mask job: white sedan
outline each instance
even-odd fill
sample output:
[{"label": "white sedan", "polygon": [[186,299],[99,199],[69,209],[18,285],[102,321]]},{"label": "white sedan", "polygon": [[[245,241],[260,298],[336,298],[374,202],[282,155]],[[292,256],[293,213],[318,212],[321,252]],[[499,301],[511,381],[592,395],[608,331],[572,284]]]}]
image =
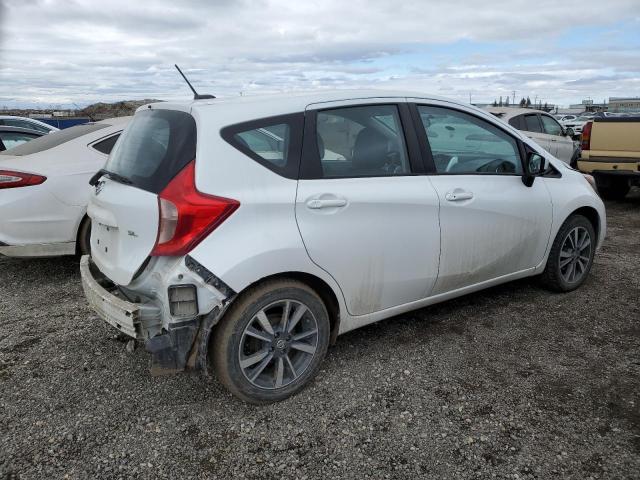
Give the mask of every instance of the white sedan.
[{"label": "white sedan", "polygon": [[90,223],[85,213],[89,196],[88,181],[105,163],[111,150],[130,117],[122,117],[77,126],[52,133],[0,153],[0,254],[18,257],[69,255],[89,252]]}]

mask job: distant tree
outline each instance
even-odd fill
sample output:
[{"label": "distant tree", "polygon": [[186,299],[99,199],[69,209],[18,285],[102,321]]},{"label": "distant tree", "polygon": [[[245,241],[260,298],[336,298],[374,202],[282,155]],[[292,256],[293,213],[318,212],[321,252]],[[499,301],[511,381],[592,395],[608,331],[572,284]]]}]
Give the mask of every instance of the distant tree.
[{"label": "distant tree", "polygon": [[521,107],[525,107],[526,105],[526,100],[523,96],[521,100],[520,100],[519,104]]},{"label": "distant tree", "polygon": [[527,96],[526,102],[525,106],[527,107],[531,107],[532,103],[530,99],[531,98]]},{"label": "distant tree", "polygon": [[510,106],[509,97],[507,96],[505,100],[505,104],[503,104],[507,107]]},{"label": "distant tree", "polygon": [[495,99],[494,98],[493,106],[496,107],[498,106],[497,100]]},{"label": "distant tree", "polygon": [[548,111],[549,109],[548,104],[546,101],[544,104],[544,107],[543,107],[545,111]]},{"label": "distant tree", "polygon": [[499,106],[501,107],[503,106],[503,102],[502,97],[501,95],[499,101]]}]

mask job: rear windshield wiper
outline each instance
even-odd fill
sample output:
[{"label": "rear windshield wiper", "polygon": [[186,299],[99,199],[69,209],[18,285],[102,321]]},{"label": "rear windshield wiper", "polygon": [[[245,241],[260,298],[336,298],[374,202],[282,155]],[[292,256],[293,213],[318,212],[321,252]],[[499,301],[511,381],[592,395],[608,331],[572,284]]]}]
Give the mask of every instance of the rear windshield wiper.
[{"label": "rear windshield wiper", "polygon": [[113,172],[111,172],[103,168],[94,174],[89,181],[90,186],[95,186],[98,182],[98,181],[102,176],[106,176],[106,177],[123,184],[130,185],[133,183],[131,180],[123,176]]}]

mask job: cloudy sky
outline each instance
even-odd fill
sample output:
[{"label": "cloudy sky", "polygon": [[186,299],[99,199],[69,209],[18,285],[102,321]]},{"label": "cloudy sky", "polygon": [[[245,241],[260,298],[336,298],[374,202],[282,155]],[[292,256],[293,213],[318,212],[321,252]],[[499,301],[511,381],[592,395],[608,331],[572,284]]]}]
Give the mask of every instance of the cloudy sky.
[{"label": "cloudy sky", "polygon": [[563,106],[590,97],[599,102],[610,96],[640,96],[640,0],[444,0],[286,0],[183,0],[0,0],[0,106],[81,106],[98,101],[151,98],[166,99],[189,98],[189,91],[172,67],[177,62],[201,92],[225,96],[265,92],[353,87],[396,88],[418,90],[475,102],[490,102],[501,95],[527,96]]}]

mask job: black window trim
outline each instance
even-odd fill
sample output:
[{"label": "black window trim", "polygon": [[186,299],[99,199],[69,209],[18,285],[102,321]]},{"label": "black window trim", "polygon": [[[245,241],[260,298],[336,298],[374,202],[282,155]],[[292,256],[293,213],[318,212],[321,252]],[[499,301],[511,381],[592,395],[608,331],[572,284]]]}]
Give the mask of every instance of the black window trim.
[{"label": "black window trim", "polygon": [[517,147],[523,173],[525,169],[524,159],[526,158],[524,144],[521,139],[501,126],[471,112],[454,106],[436,104],[419,102],[412,102],[408,105],[412,113],[413,121],[413,128],[417,134],[421,147],[422,154],[425,164],[427,175],[439,176],[446,175],[455,176],[468,175],[491,176],[514,177],[522,177],[522,173],[473,172],[438,172],[435,166],[431,149],[426,132],[419,114],[418,107],[421,106],[447,109],[471,116],[481,121],[487,122],[511,138],[516,142]]},{"label": "black window trim", "polygon": [[[260,118],[223,127],[220,131],[221,137],[232,146],[261,165],[273,172],[283,177],[290,179],[297,179],[301,162],[303,138],[303,127],[305,116],[303,112],[294,113]],[[262,157],[235,138],[236,134],[252,130],[254,130],[280,124],[287,124],[290,129],[286,164],[282,167],[280,167]]]},{"label": "black window trim", "polygon": [[123,133],[123,128],[122,130],[116,131],[111,133],[92,141],[87,144],[87,147],[90,147],[98,153],[107,156],[109,155],[100,151],[95,148],[95,145],[101,142],[109,139],[113,137],[113,136],[120,135]]},{"label": "black window trim", "polygon": [[[392,101],[342,104],[337,106],[306,110],[305,114],[302,157],[299,175],[299,180],[334,180],[360,178],[385,178],[404,177],[424,175],[426,171],[422,161],[421,152],[411,116],[408,103],[396,100]],[[372,107],[380,106],[392,106],[397,108],[401,131],[409,161],[410,172],[400,174],[376,175],[335,176],[329,177],[323,175],[321,160],[319,155],[316,130],[318,113],[325,111],[332,111],[349,108]]]}]

